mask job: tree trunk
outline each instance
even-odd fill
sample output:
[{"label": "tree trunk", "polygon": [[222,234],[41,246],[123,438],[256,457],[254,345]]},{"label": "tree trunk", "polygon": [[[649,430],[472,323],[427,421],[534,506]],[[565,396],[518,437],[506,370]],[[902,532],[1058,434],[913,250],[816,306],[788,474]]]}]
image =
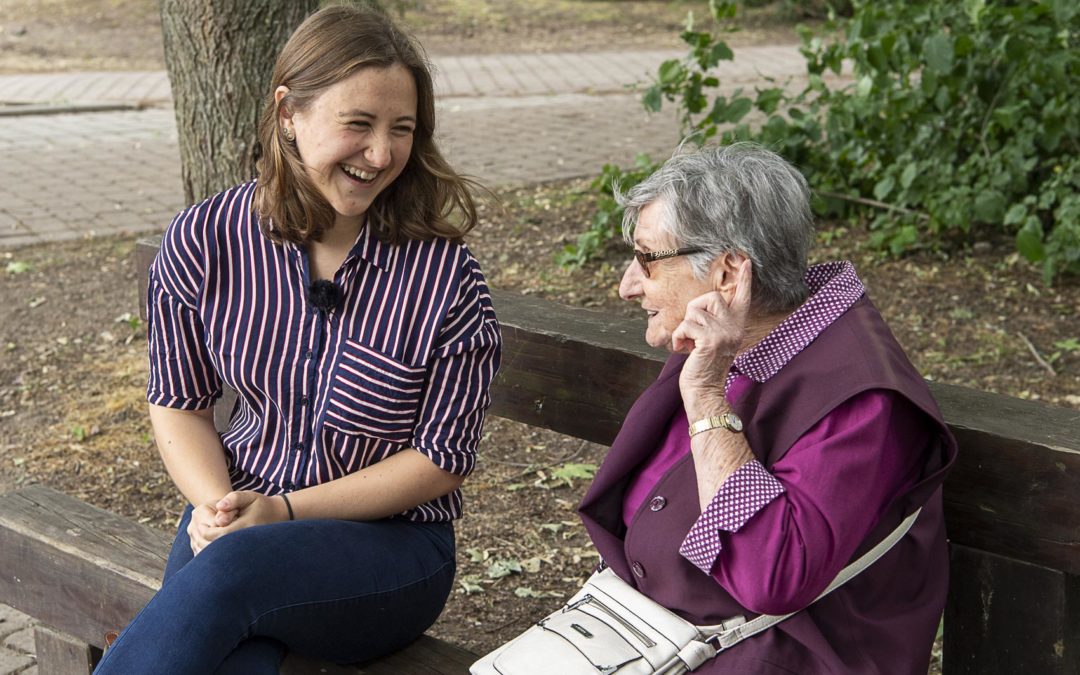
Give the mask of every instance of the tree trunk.
[{"label": "tree trunk", "polygon": [[257,143],[257,124],[277,54],[293,31],[306,16],[318,7],[318,0],[160,0],[165,60],[171,84],[176,118],[185,195],[189,204],[254,177],[255,150]]}]

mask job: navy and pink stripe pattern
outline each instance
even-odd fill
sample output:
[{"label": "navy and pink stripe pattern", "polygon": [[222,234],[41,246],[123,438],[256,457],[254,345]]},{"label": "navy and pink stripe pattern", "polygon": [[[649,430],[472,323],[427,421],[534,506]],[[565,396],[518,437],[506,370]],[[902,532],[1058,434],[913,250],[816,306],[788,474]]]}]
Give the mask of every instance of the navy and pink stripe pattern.
[{"label": "navy and pink stripe pattern", "polygon": [[[466,476],[473,469],[491,382],[499,363],[501,341],[487,286],[479,266],[466,247],[440,239],[387,246],[365,227],[334,279],[344,298],[335,310],[324,314],[308,303],[309,265],[302,246],[274,244],[263,236],[252,210],[253,182],[222,193],[179,214],[165,233],[163,245],[150,271],[148,326],[150,365],[148,400],[157,405],[188,410],[207,409],[220,395],[225,382],[240,394],[228,431],[222,434],[234,488],[277,494],[337,479],[412,446],[446,471]],[[418,521],[446,521],[461,515],[461,497],[458,491],[402,514]]]}]

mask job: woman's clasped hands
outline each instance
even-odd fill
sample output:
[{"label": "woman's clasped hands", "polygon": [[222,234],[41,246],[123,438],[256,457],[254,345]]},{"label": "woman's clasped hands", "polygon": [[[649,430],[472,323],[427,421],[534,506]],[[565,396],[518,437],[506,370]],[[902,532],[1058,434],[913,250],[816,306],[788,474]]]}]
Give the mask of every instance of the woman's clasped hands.
[{"label": "woman's clasped hands", "polygon": [[229,533],[252,526],[288,520],[288,512],[283,500],[271,497],[252,491],[233,491],[216,501],[198,505],[193,509],[187,530],[193,553],[198,554],[213,541]]}]

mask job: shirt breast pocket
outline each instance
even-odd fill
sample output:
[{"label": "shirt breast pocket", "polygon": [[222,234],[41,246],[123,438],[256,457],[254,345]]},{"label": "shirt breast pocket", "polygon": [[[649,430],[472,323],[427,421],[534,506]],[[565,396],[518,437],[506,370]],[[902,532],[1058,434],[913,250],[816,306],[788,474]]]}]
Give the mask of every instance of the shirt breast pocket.
[{"label": "shirt breast pocket", "polygon": [[374,349],[350,340],[346,340],[333,377],[324,425],[348,434],[358,434],[399,443],[408,443],[411,439],[421,399],[425,374],[425,368],[408,366]]}]

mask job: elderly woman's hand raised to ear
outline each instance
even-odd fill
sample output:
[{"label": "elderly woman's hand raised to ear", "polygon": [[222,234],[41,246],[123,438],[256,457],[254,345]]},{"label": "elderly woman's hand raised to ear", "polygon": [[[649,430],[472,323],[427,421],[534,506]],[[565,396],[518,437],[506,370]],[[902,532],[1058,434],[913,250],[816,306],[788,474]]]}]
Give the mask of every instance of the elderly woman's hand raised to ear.
[{"label": "elderly woman's hand raised to ear", "polygon": [[744,349],[749,319],[752,284],[752,262],[746,258],[738,268],[735,290],[729,301],[720,290],[709,291],[688,303],[683,320],[673,333],[672,345],[675,352],[689,354],[680,374],[680,388],[689,417],[695,418],[695,413],[708,413],[698,409],[720,404],[724,398],[725,380],[736,354]]}]

